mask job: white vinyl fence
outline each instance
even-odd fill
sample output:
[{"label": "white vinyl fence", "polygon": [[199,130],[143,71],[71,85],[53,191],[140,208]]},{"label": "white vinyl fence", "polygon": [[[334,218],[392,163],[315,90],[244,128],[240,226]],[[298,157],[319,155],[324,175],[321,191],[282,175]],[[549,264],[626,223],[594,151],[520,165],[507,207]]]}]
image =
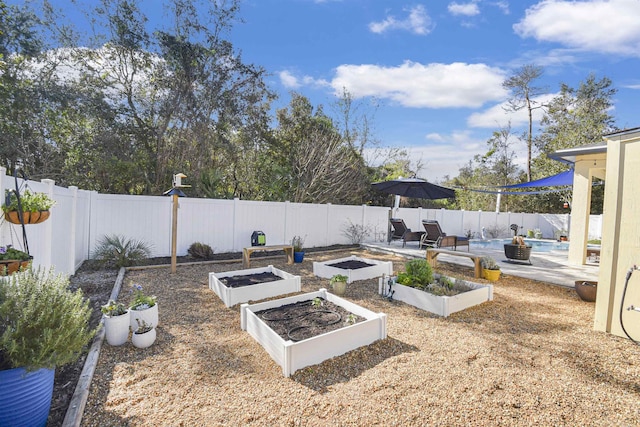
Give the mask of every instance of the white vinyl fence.
[{"label": "white vinyl fence", "polygon": [[[317,247],[351,243],[346,229],[355,227],[366,230],[365,242],[386,242],[390,208],[384,207],[307,204],[284,202],[200,199],[186,197],[179,199],[177,245],[177,255],[185,255],[191,243],[198,242],[210,245],[216,253],[237,252],[250,244],[251,233],[257,230],[265,232],[267,244],[286,244],[296,235],[305,238],[305,247]],[[167,256],[171,255],[172,197],[116,195],[102,194],[96,192],[55,186],[53,180],[31,181],[25,183],[18,178],[19,191],[24,191],[25,185],[34,192],[45,192],[57,201],[48,220],[40,224],[25,226],[29,250],[34,259],[34,264],[45,267],[54,266],[58,272],[73,274],[83,261],[88,259],[97,242],[102,236],[114,234],[144,241],[153,247],[152,256]],[[393,216],[403,218],[409,228],[422,231],[421,219],[436,219],[447,233],[458,235],[470,234],[480,239],[484,227],[485,238],[512,236],[509,225],[518,224],[524,234],[527,229],[539,229],[545,238],[554,238],[563,230],[569,230],[569,215],[560,215],[471,211],[457,211],[415,208],[393,209]],[[0,223],[0,246],[11,244],[23,250],[22,226],[10,224],[2,219]],[[0,167],[0,190],[3,197],[6,190],[15,188],[14,177],[6,176],[6,169]],[[590,238],[600,238],[601,216],[591,216]]]}]

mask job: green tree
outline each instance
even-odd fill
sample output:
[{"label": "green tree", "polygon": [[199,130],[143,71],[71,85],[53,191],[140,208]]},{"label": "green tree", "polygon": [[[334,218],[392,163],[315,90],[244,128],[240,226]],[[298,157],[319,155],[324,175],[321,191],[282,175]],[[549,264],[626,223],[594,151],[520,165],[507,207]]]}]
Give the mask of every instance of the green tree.
[{"label": "green tree", "polygon": [[[612,85],[611,80],[606,77],[598,79],[592,73],[579,85],[578,89],[574,89],[565,84],[561,85],[560,94],[551,101],[541,123],[542,129],[535,142],[540,154],[534,160],[535,170],[538,178],[558,173],[566,170],[567,166],[561,163],[548,158],[548,154],[561,149],[577,147],[601,142],[603,135],[615,130],[614,119],[610,114],[612,103],[612,99],[616,92]],[[563,202],[571,200],[571,190],[560,193],[551,194],[539,199],[539,211],[562,212]],[[593,194],[592,212],[597,213],[602,211],[603,187],[596,187]]]},{"label": "green tree", "polygon": [[278,110],[277,114],[278,126],[269,150],[274,159],[271,170],[273,182],[279,182],[281,198],[296,202],[357,204],[363,201],[369,184],[363,159],[344,138],[328,116],[324,112],[322,106],[315,109],[307,98],[297,93],[292,93],[289,107]]},{"label": "green tree", "polygon": [[[473,189],[485,189],[489,191],[496,191],[498,186],[510,185],[519,180],[520,171],[517,166],[515,153],[511,147],[513,138],[510,124],[505,127],[493,132],[492,136],[487,142],[488,151],[483,155],[476,155],[473,161],[461,169],[458,177],[446,183],[458,187]],[[465,190],[457,191],[457,205],[460,209],[473,210],[494,210],[496,206],[497,194]],[[522,196],[503,195],[501,199],[501,210],[516,211],[521,211],[519,204],[513,200]]]},{"label": "green tree", "polygon": [[545,92],[545,88],[533,86],[533,82],[541,77],[543,73],[543,68],[532,64],[526,64],[519,69],[511,76],[504,81],[502,85],[506,89],[510,90],[512,96],[508,101],[507,111],[518,111],[526,107],[528,118],[528,129],[524,137],[526,141],[527,151],[527,156],[526,171],[527,181],[531,181],[532,171],[531,173],[533,138],[533,110],[544,107],[544,105],[538,103],[533,99]]}]

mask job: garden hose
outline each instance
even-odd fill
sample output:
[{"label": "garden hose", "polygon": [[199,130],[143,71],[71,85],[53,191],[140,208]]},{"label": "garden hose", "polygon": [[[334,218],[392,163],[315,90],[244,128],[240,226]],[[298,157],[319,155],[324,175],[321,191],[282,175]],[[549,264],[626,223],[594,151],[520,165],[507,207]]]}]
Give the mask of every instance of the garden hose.
[{"label": "garden hose", "polygon": [[[626,294],[628,283],[634,271],[639,268],[635,265],[629,269],[626,275],[621,302],[620,305],[620,309],[619,318],[622,329],[625,334],[630,340],[636,344],[640,345],[639,341],[632,338],[627,331],[624,325],[623,320],[623,310]],[[635,307],[632,305],[627,308],[627,311],[633,310],[640,311],[640,309]]]}]

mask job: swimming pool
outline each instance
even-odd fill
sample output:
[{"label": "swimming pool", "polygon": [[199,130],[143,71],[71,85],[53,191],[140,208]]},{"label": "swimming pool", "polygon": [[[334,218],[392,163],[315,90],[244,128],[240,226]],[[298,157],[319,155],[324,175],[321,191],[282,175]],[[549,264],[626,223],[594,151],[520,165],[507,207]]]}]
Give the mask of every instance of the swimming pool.
[{"label": "swimming pool", "polygon": [[[532,251],[537,252],[564,251],[568,251],[569,247],[569,243],[550,240],[530,239],[525,238],[525,244],[532,246]],[[485,249],[493,249],[504,250],[504,244],[508,244],[512,242],[512,239],[501,239],[479,240],[470,240],[470,251],[474,248]]]}]

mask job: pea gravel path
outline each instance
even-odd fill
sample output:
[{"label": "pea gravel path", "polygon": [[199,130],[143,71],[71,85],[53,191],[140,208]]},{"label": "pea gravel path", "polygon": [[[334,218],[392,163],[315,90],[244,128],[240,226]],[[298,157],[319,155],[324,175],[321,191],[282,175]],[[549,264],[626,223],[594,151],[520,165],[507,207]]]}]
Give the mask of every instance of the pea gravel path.
[{"label": "pea gravel path", "polygon": [[[168,268],[127,272],[120,299],[127,302],[130,283],[140,283],[145,290],[158,296],[160,315],[157,342],[147,350],[136,349],[129,343],[121,347],[103,346],[81,425],[86,426],[370,426],[468,425],[473,426],[574,426],[578,425],[615,426],[640,426],[640,349],[627,340],[592,331],[594,304],[582,302],[573,290],[506,275],[494,287],[494,300],[443,319],[399,302],[388,302],[377,295],[377,280],[359,281],[349,285],[345,297],[371,310],[388,314],[388,338],[283,378],[281,369],[248,334],[240,329],[239,305],[228,309],[208,287],[207,273],[241,269],[240,263],[178,267],[177,274],[171,275]],[[280,258],[254,261],[252,268],[270,264],[302,277],[302,292],[310,292],[328,286],[328,280],[313,277],[311,263],[353,255],[394,262],[395,271],[402,270],[405,259],[385,254],[350,251],[327,254],[308,254],[303,264],[285,265]],[[440,262],[438,271],[471,278],[473,269]]]}]

